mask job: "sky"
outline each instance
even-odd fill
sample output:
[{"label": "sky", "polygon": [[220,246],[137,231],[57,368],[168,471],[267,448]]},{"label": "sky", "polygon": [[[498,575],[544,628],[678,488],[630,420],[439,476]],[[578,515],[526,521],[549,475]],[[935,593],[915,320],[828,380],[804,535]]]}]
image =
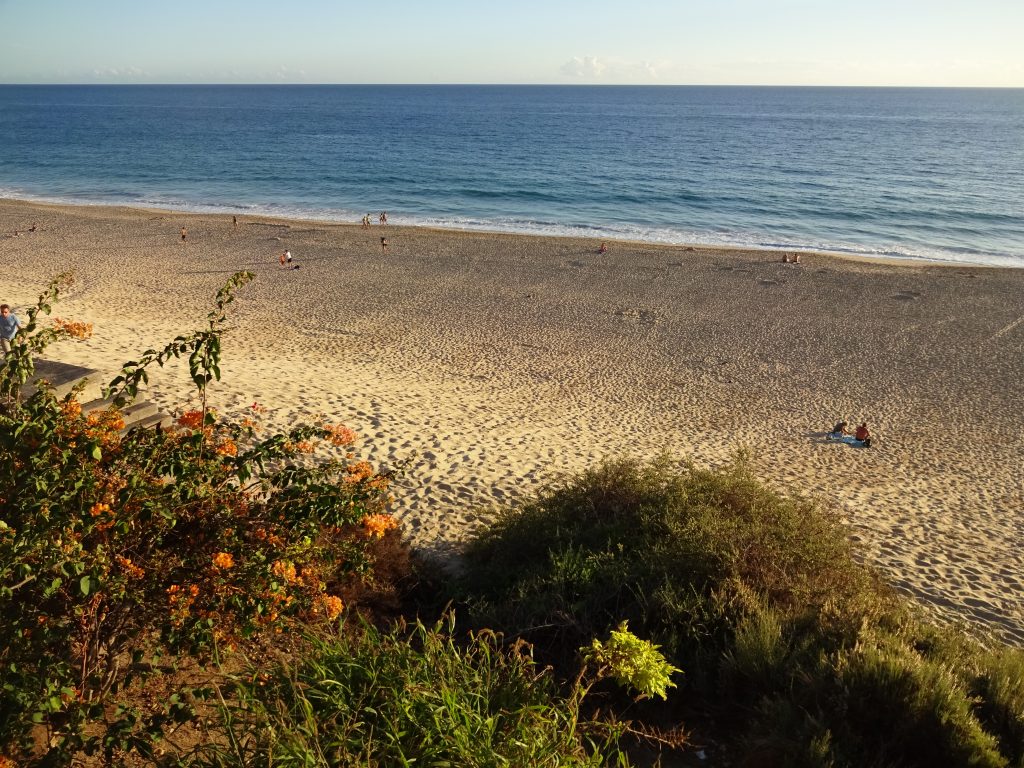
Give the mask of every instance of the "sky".
[{"label": "sky", "polygon": [[392,0],[386,3],[357,3],[346,0],[173,0],[0,0],[0,83],[354,83],[687,84],[1024,87],[1024,0],[513,0]]}]

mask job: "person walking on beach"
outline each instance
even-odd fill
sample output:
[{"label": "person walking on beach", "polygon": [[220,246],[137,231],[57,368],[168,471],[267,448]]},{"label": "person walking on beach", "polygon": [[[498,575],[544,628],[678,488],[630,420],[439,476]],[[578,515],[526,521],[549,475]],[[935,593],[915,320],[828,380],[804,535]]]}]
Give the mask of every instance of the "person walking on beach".
[{"label": "person walking on beach", "polygon": [[379,222],[381,225],[385,225],[388,223],[387,220],[387,213],[386,211],[382,211],[379,218]]},{"label": "person walking on beach", "polygon": [[238,224],[237,220],[237,216],[233,215],[232,219],[233,225],[233,229],[237,229]]},{"label": "person walking on beach", "polygon": [[382,253],[386,255],[388,248],[388,241],[386,237],[381,237],[380,239],[381,243]]},{"label": "person walking on beach", "polygon": [[11,352],[11,344],[16,334],[22,327],[19,320],[13,313],[7,303],[0,305],[0,350],[5,356]]},{"label": "person walking on beach", "polygon": [[187,239],[187,228],[182,226],[180,232],[181,240],[184,244],[185,243]]}]

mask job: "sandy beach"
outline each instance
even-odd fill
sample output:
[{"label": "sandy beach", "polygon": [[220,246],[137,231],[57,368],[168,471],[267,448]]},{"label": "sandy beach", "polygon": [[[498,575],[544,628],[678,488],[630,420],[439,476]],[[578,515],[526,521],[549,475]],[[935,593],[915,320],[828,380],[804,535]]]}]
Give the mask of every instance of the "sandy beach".
[{"label": "sandy beach", "polygon": [[[61,344],[50,357],[99,369],[108,381],[126,360],[203,324],[216,290],[238,269],[258,275],[240,294],[224,344],[223,379],[211,390],[213,404],[224,412],[262,403],[271,430],[325,415],[360,432],[362,455],[385,466],[412,459],[399,486],[395,511],[416,548],[443,556],[502,507],[519,502],[563,474],[577,472],[608,456],[648,458],[664,451],[702,466],[718,466],[746,447],[757,475],[779,490],[815,496],[841,520],[892,582],[941,616],[991,627],[1024,646],[1024,270],[875,262],[804,253],[801,264],[783,264],[779,253],[685,248],[614,242],[600,255],[597,241],[271,219],[178,213],[114,208],[52,206],[0,200],[0,299],[22,314],[54,274],[73,269],[78,280],[53,315],[95,324],[89,342]],[[148,396],[170,413],[188,407],[193,394],[184,364],[153,371]],[[869,425],[876,439],[871,450],[824,442],[824,432],[839,418]],[[281,269],[277,256],[289,248],[299,269]]]}]

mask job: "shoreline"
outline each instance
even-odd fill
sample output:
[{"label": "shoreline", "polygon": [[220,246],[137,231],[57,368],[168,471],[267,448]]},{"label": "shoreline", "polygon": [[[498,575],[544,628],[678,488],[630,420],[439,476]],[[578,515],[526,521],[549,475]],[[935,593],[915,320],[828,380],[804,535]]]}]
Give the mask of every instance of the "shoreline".
[{"label": "shoreline", "polygon": [[[1,239],[11,266],[0,278],[0,299],[19,309],[32,302],[52,275],[74,268],[79,280],[53,314],[95,323],[94,339],[53,349],[53,357],[116,375],[122,362],[202,324],[215,292],[239,268],[258,273],[233,306],[232,331],[224,339],[223,379],[210,392],[221,411],[240,411],[256,400],[268,407],[267,425],[278,430],[325,413],[363,434],[364,457],[387,466],[411,458],[411,470],[396,489],[396,513],[417,549],[442,556],[505,506],[520,502],[564,474],[575,473],[608,456],[650,458],[662,452],[704,466],[720,466],[746,448],[756,474],[777,490],[814,496],[845,522],[852,537],[889,580],[943,618],[983,625],[1024,646],[1024,558],[1016,545],[1024,536],[1023,424],[1019,406],[1024,390],[1024,269],[801,252],[802,264],[781,264],[781,252],[608,240],[609,253],[597,254],[598,239],[375,225],[241,215],[235,230],[230,216],[126,207],[74,206],[2,199],[0,233],[39,223],[39,231]],[[181,362],[153,372],[148,396],[168,411],[187,407],[191,386]],[[836,419],[868,420],[876,439],[870,451],[825,444],[821,436]],[[276,255],[288,248],[302,269],[280,270]],[[379,249],[382,228],[391,242],[386,256]]]},{"label": "shoreline", "polygon": [[[447,233],[483,234],[506,236],[605,241],[633,247],[658,247],[687,250],[746,252],[754,254],[773,254],[796,253],[843,259],[893,264],[1006,269],[1024,269],[1024,261],[1018,266],[955,260],[913,255],[874,254],[850,251],[811,248],[796,245],[787,247],[719,244],[704,244],[696,242],[668,242],[610,237],[597,234],[589,235],[535,232],[495,229],[485,227],[445,226],[414,222],[389,225]],[[283,223],[304,223],[312,225],[361,227],[358,223],[338,218],[321,218],[314,216],[295,216],[251,211],[239,207],[238,213],[222,210],[200,211],[194,210],[99,202],[64,202],[55,200],[0,197],[0,202],[19,204],[41,208],[75,208],[126,211],[187,218],[209,218],[230,220],[232,216],[263,221]],[[988,258],[1015,258],[1011,256],[989,254]],[[10,233],[0,231],[0,238]]]}]

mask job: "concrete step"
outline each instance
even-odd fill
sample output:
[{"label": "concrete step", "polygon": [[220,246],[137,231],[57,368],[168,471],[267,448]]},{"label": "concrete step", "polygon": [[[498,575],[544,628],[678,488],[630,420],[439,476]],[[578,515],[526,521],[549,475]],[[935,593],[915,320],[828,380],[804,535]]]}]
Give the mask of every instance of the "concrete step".
[{"label": "concrete step", "polygon": [[[99,396],[104,382],[100,382],[98,370],[54,361],[38,359],[35,362],[35,373],[23,389],[22,396],[28,398],[36,389],[39,381],[45,380],[49,382],[58,398],[64,397],[80,382],[86,382],[86,386],[79,395],[83,413],[87,414],[111,407],[110,401]],[[154,403],[144,400],[137,400],[121,410],[125,423],[124,432],[137,428],[169,427],[174,420],[168,415],[160,412]]]},{"label": "concrete step", "polygon": [[[137,401],[124,408],[120,411],[127,428],[159,412],[157,406],[149,401]],[[94,412],[104,410],[111,406],[111,401],[101,398],[97,398],[82,405],[82,412],[87,415]]]},{"label": "concrete step", "polygon": [[81,404],[82,414],[88,414],[96,411],[105,409],[110,406],[110,401],[101,397],[97,398]]},{"label": "concrete step", "polygon": [[125,433],[137,429],[154,429],[158,427],[165,429],[171,426],[175,421],[167,414],[155,411],[154,405],[154,412],[143,418],[130,424],[126,421]]},{"label": "concrete step", "polygon": [[149,401],[137,401],[121,411],[127,429],[155,415],[167,418],[165,414],[160,413],[157,406],[153,403]]},{"label": "concrete step", "polygon": [[[156,404],[150,401],[137,401],[120,410],[125,426],[120,433],[124,434],[137,427],[146,428],[151,428],[159,425],[165,428],[173,424],[173,419],[166,414],[160,412]],[[105,410],[111,406],[111,402],[102,398],[98,398],[82,405],[82,412],[87,415],[94,412]]]},{"label": "concrete step", "polygon": [[99,370],[43,359],[34,360],[35,370],[34,374],[25,385],[22,390],[22,397],[28,397],[35,392],[41,380],[46,380],[53,387],[56,397],[61,398],[70,392],[79,382],[85,382],[85,387],[79,396],[80,400],[97,397],[104,383],[100,379]]}]

